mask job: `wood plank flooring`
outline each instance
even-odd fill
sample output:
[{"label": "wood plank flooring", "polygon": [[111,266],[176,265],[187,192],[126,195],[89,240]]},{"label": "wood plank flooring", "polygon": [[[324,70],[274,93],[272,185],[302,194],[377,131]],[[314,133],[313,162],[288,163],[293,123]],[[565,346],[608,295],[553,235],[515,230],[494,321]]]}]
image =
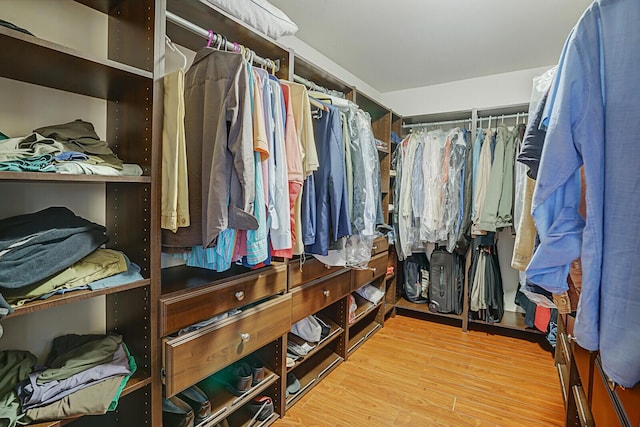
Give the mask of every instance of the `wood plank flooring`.
[{"label": "wood plank flooring", "polygon": [[397,316],[388,320],[382,329],[289,410],[284,418],[275,423],[276,427],[399,426],[562,426],[564,410],[559,382],[551,353],[536,342],[478,331],[462,332],[460,328],[405,316]]}]

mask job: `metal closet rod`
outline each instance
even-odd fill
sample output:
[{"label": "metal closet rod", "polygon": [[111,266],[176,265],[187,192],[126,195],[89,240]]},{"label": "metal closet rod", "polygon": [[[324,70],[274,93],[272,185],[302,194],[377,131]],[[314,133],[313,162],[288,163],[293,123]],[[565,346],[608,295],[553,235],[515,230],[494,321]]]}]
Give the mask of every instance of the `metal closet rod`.
[{"label": "metal closet rod", "polygon": [[523,118],[528,117],[529,112],[523,112],[519,113],[503,115],[490,115],[482,117],[478,117],[478,121],[495,119],[504,120],[502,119],[517,118]]},{"label": "metal closet rod", "polygon": [[345,98],[345,93],[338,91],[329,89],[325,87],[319,85],[298,75],[294,74],[293,78],[294,82],[302,84],[311,89],[315,91],[322,92],[330,95],[337,96],[341,98]]},{"label": "metal closet rod", "polygon": [[403,124],[403,129],[408,129],[424,127],[435,126],[447,124],[466,123],[471,123],[473,118],[468,118],[466,119],[450,120],[444,121],[430,122],[411,124]]},{"label": "metal closet rod", "polygon": [[[209,31],[202,28],[183,18],[167,10],[166,15],[167,20],[202,37],[207,40],[209,39]],[[254,54],[252,61],[267,68],[277,71],[280,69],[280,61],[263,58]],[[239,45],[235,44],[232,42],[226,41],[225,46],[226,50],[234,51]],[[221,37],[221,35],[214,33],[214,36]]]}]

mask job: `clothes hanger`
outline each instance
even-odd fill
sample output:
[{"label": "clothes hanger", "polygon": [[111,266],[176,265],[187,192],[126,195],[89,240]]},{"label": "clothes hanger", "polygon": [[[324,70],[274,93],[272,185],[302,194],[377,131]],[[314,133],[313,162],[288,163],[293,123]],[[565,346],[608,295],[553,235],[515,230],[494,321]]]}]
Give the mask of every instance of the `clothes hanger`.
[{"label": "clothes hanger", "polygon": [[318,108],[323,111],[327,112],[329,111],[328,107],[316,99],[312,97],[309,97],[310,104],[315,107]]},{"label": "clothes hanger", "polygon": [[211,45],[214,38],[214,36],[218,36],[211,30],[208,30],[208,39],[206,47],[209,48],[211,48]]},{"label": "clothes hanger", "polygon": [[181,68],[183,71],[186,71],[188,61],[186,55],[177,48],[177,47],[166,34],[165,36],[165,41],[167,45],[170,49],[171,50],[175,52],[182,58],[183,62],[183,64]]}]

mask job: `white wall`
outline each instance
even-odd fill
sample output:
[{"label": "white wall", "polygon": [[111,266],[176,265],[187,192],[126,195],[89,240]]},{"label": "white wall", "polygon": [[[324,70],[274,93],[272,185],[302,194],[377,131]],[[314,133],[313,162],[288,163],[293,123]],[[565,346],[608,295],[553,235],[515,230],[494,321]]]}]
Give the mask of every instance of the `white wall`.
[{"label": "white wall", "polygon": [[529,103],[531,94],[533,77],[542,74],[554,65],[469,79],[422,87],[383,93],[382,102],[398,114],[407,116],[467,110],[474,108],[489,108],[516,104]]},{"label": "white wall", "polygon": [[379,102],[383,103],[381,93],[361,79],[339,65],[309,45],[294,36],[284,36],[277,41],[284,46],[293,49],[295,53],[299,55],[303,58],[329,73],[337,77],[350,85],[355,86],[357,90],[365,94],[369,97]]}]

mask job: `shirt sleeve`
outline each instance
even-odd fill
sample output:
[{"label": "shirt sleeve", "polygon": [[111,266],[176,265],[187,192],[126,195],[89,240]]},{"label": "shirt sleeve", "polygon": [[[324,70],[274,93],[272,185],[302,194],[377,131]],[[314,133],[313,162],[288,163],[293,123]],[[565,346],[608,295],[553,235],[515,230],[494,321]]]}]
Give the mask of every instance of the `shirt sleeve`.
[{"label": "shirt sleeve", "polygon": [[235,84],[230,85],[226,115],[228,123],[228,148],[232,155],[233,164],[240,188],[235,188],[237,184],[232,178],[231,182],[229,207],[230,211],[229,227],[241,229],[257,229],[257,222],[253,216],[253,206],[255,198],[255,176],[253,132],[251,110],[251,101],[248,86],[248,74],[246,68],[243,64],[239,69]]},{"label": "shirt sleeve", "polygon": [[[571,262],[582,255],[600,265],[597,253],[600,242],[590,240],[599,233],[592,232],[585,235],[589,241],[582,242],[585,222],[579,212],[581,189],[580,165],[585,164],[587,188],[593,190],[591,204],[599,207],[603,203],[599,189],[602,185],[602,165],[604,141],[603,110],[600,88],[599,66],[593,52],[583,48],[584,39],[597,31],[586,32],[582,29],[573,32],[566,46],[556,79],[554,99],[550,97],[548,103],[553,105],[549,114],[548,129],[543,149],[538,178],[532,201],[532,214],[540,239],[540,245],[534,254],[527,269],[527,279],[553,293],[560,293],[568,289],[567,280]],[[592,230],[600,221],[595,215],[589,219]],[[591,276],[593,280],[599,281],[599,272],[595,270]],[[591,46],[590,40],[585,41]]]}]

